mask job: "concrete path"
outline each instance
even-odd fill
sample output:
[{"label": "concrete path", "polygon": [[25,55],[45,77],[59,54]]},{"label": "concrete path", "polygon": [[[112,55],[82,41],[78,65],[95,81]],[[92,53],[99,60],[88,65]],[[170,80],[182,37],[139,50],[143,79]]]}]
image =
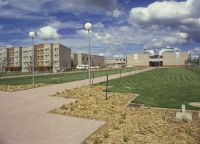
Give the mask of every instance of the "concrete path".
[{"label": "concrete path", "polygon": [[[47,113],[50,110],[61,106],[61,105],[70,103],[74,101],[74,99],[67,99],[55,97],[51,97],[48,95],[52,95],[59,91],[60,92],[66,89],[70,89],[86,85],[88,85],[88,80],[82,80],[78,81],[54,85],[32,89],[14,92],[0,92],[0,144],[78,144],[82,141],[92,133],[102,126],[106,122],[83,119],[72,117],[58,115]],[[106,76],[103,77],[95,78],[94,83],[102,82],[106,80]],[[119,78],[120,74],[116,74],[109,77],[111,79]],[[121,76],[127,76],[131,74],[137,73],[141,71],[136,71],[138,72],[124,73]]]}]

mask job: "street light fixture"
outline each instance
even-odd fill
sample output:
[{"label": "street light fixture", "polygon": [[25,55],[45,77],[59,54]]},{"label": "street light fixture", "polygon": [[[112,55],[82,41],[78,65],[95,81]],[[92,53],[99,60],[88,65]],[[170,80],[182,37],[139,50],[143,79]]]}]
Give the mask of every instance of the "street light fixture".
[{"label": "street light fixture", "polygon": [[36,33],[34,32],[29,32],[29,37],[31,37],[32,41],[32,82],[34,87],[35,85],[35,81],[34,76],[35,78],[34,74],[35,76],[35,68],[34,70],[35,64],[35,60],[34,55],[35,57],[34,50],[34,38],[36,35]]},{"label": "street light fixture", "polygon": [[90,23],[86,23],[85,26],[86,31],[87,29],[88,35],[88,43],[89,41],[88,50],[88,72],[89,84],[90,89],[91,87],[91,80],[90,67],[90,33],[89,35],[91,28],[92,30],[92,24]]}]

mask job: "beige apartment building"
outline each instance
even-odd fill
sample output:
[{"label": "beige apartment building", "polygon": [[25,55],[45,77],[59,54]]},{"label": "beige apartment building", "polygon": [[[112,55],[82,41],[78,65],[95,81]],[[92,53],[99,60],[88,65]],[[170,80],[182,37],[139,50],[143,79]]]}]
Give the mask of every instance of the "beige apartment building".
[{"label": "beige apartment building", "polygon": [[20,47],[14,47],[12,48],[1,48],[0,51],[0,69],[1,69],[0,71],[21,71],[22,65],[22,57],[21,59],[22,52],[22,48]]},{"label": "beige apartment building", "polygon": [[75,53],[71,53],[71,67],[74,68],[78,65],[78,54]]},{"label": "beige apartment building", "polygon": [[0,48],[0,72],[4,72],[5,70],[6,65],[7,67],[7,61],[8,49],[6,48]]},{"label": "beige apartment building", "polygon": [[63,45],[59,44],[54,44],[52,45],[53,51],[53,65],[52,63],[53,68],[53,72],[57,72],[64,71],[70,69],[71,69],[71,49]]},{"label": "beige apartment building", "polygon": [[[39,71],[52,72],[57,72],[64,71],[71,68],[71,49],[60,44],[38,44],[40,45],[35,45],[34,50],[34,56],[35,70],[41,72]],[[32,57],[33,55],[32,50],[32,46],[27,47],[23,48],[22,53],[22,72],[30,72],[32,69]]]},{"label": "beige apartment building", "polygon": [[22,67],[22,47],[13,47],[15,48],[10,48],[6,49],[8,50],[7,58],[7,62],[6,71],[21,71]]},{"label": "beige apartment building", "polygon": [[168,66],[166,67],[173,66],[182,66],[186,65],[186,61],[189,59],[190,55],[186,52],[179,52],[171,51],[167,50],[169,51],[162,51],[159,55],[146,52],[147,53],[135,54],[128,54],[127,57],[127,65],[130,66],[139,66],[146,67],[150,66],[154,67],[159,66]]},{"label": "beige apartment building", "polygon": [[120,58],[108,59],[105,60],[105,66],[108,67],[116,67],[117,68],[122,67],[126,65],[126,58],[122,58],[124,57]]},{"label": "beige apartment building", "polygon": [[[71,55],[71,59],[72,61],[73,67],[76,67],[78,65],[88,65],[88,54],[82,54],[84,53],[75,54],[75,53]],[[91,55],[90,58],[91,66],[92,66],[96,67],[94,66],[104,67],[105,65],[104,61],[105,57],[103,56],[95,55]]]},{"label": "beige apartment building", "polygon": [[[32,50],[32,46],[27,46],[29,47],[23,47],[22,50],[22,72],[31,72],[32,66],[32,58],[33,54]],[[35,59],[34,63],[36,63],[36,56],[35,54],[34,61]],[[36,53],[36,49],[34,47],[34,53]]]}]

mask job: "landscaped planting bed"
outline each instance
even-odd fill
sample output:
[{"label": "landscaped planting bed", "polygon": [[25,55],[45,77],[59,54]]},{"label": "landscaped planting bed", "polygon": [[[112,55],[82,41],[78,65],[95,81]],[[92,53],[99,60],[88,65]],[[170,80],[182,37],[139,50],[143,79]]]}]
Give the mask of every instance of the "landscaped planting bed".
[{"label": "landscaped planting bed", "polygon": [[56,96],[64,97],[69,98],[77,98],[76,102],[68,105],[64,105],[59,108],[55,109],[51,111],[53,113],[71,116],[104,121],[106,122],[106,124],[82,142],[84,144],[124,144],[122,143],[132,144],[136,143],[141,144],[145,143],[160,144],[169,144],[174,143],[178,144],[187,143],[198,144],[200,139],[200,120],[197,111],[193,112],[193,121],[191,122],[177,120],[175,116],[177,112],[173,110],[169,110],[153,109],[148,107],[137,109],[139,108],[135,108],[127,107],[128,102],[135,98],[136,94],[131,94],[109,93],[107,101],[105,97],[105,92],[103,92],[104,87],[93,87],[90,95],[89,88],[84,87],[71,90],[66,90],[61,93],[57,93]]}]

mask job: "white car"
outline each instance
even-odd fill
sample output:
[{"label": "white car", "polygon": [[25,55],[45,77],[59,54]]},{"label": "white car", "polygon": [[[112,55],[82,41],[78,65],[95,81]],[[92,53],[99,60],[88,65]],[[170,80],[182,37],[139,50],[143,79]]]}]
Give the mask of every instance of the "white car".
[{"label": "white car", "polygon": [[79,70],[84,69],[88,69],[88,65],[78,65],[77,64],[76,69],[81,69]]},{"label": "white car", "polygon": [[99,69],[99,66],[92,66],[89,68],[94,69]]}]

